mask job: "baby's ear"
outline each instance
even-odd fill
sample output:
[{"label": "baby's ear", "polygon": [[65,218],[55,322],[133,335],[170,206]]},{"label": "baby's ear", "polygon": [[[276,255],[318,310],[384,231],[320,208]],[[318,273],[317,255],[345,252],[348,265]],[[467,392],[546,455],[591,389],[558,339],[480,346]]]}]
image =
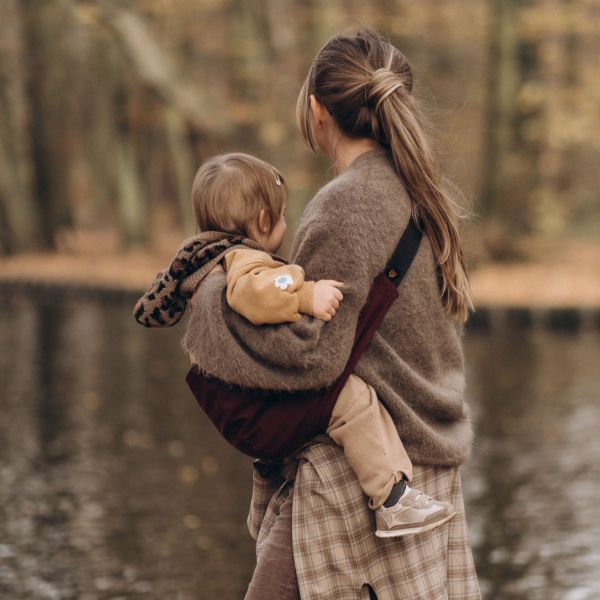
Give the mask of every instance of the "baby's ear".
[{"label": "baby's ear", "polygon": [[269,209],[262,208],[260,212],[258,218],[258,228],[260,233],[264,235],[269,235],[271,232],[271,228],[270,213]]}]

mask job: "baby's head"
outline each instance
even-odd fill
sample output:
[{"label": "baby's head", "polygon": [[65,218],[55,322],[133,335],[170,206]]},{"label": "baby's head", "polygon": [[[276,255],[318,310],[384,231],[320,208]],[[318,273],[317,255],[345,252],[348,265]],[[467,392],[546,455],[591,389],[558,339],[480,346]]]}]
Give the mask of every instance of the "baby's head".
[{"label": "baby's head", "polygon": [[287,188],[281,174],[271,165],[253,156],[242,153],[232,153],[215,156],[209,159],[201,166],[195,177],[192,190],[192,200],[196,221],[200,231],[218,231],[246,236],[258,242],[270,252],[276,252],[281,244],[286,229],[284,214],[287,197]]}]

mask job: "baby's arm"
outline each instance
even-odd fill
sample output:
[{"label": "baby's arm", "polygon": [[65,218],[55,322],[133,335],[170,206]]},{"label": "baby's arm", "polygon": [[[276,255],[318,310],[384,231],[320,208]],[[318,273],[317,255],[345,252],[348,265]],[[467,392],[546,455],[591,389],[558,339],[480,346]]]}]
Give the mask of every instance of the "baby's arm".
[{"label": "baby's arm", "polygon": [[314,282],[305,280],[303,269],[297,265],[286,265],[273,259],[269,254],[256,250],[233,250],[225,256],[225,262],[227,274],[227,300],[230,307],[254,324],[273,324],[299,321],[301,314],[307,314],[330,321],[340,301],[334,297],[334,291],[341,297],[341,293],[330,284],[335,282]]}]

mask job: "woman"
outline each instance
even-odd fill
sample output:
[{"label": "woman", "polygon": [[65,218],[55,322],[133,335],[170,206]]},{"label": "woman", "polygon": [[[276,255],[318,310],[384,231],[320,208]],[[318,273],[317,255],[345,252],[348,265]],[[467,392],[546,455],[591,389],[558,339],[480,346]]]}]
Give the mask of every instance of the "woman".
[{"label": "woman", "polygon": [[307,208],[295,239],[291,257],[313,279],[332,279],[345,282],[344,301],[330,324],[305,317],[295,324],[256,328],[232,311],[223,310],[224,276],[213,274],[197,290],[185,347],[205,372],[237,385],[269,389],[302,389],[322,387],[334,381],[344,368],[352,347],[358,315],[374,278],[383,269],[411,216],[422,221],[426,233],[411,268],[399,288],[399,295],[355,371],[373,387],[392,415],[414,466],[414,486],[456,507],[458,514],[450,523],[420,536],[378,540],[365,498],[340,449],[324,435],[285,463],[284,472],[257,465],[249,526],[257,541],[257,566],[246,598],[263,600],[295,598],[326,599],[380,598],[467,599],[480,597],[466,530],[460,478],[457,467],[469,456],[473,430],[464,398],[464,376],[461,343],[462,325],[471,306],[467,278],[452,204],[440,187],[440,178],[412,96],[412,70],[402,52],[369,30],[333,37],[317,55],[299,96],[297,115],[302,134],[312,150],[325,152],[334,162],[339,175],[318,192]]}]

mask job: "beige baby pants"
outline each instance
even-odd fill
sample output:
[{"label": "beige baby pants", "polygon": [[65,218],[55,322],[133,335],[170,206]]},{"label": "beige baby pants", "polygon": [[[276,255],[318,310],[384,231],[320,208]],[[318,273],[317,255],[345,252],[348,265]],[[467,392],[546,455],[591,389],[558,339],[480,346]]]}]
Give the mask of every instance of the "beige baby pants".
[{"label": "beige baby pants", "polygon": [[369,504],[372,509],[376,509],[383,505],[389,495],[393,485],[401,480],[403,474],[412,481],[412,465],[401,441],[396,428],[388,412],[378,399],[374,389],[357,376],[351,375],[339,396],[334,407],[327,432],[332,439],[343,448],[346,459],[354,471],[364,492],[370,499]]}]

